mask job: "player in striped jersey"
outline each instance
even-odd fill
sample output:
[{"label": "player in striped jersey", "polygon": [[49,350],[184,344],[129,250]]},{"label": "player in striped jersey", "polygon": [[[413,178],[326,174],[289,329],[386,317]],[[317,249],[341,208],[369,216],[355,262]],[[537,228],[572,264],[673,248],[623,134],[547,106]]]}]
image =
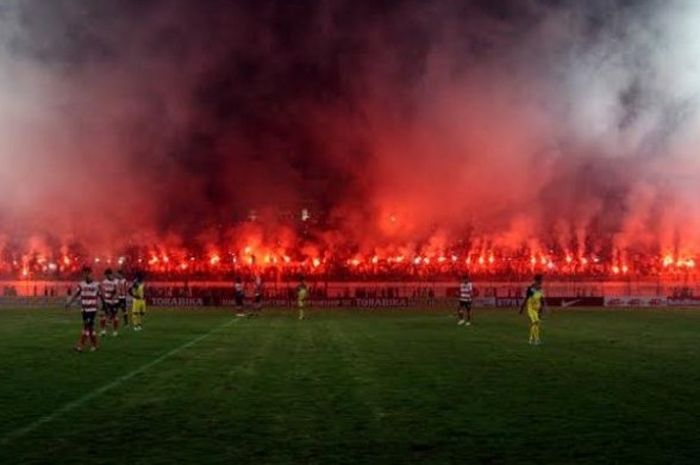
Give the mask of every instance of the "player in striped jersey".
[{"label": "player in striped jersey", "polygon": [[122,271],[118,270],[116,275],[117,287],[117,310],[121,310],[123,317],[123,323],[126,328],[129,324],[129,318],[127,306],[127,300],[128,284],[126,279]]},{"label": "player in striped jersey", "polygon": [[256,276],[254,283],[254,298],[251,316],[259,316],[262,309],[263,285],[262,280],[260,276]]},{"label": "player in striped jersey", "polygon": [[473,285],[468,276],[465,275],[460,283],[459,292],[458,323],[458,325],[471,325],[473,293]]},{"label": "player in striped jersey", "polygon": [[244,309],[245,291],[245,287],[241,277],[236,277],[234,285],[234,299],[237,312],[237,316],[242,317],[246,316]]},{"label": "player in striped jersey", "polygon": [[115,278],[112,270],[108,268],[104,273],[105,277],[101,284],[102,308],[102,312],[100,322],[100,336],[106,336],[106,331],[107,321],[110,320],[112,327],[112,335],[117,337],[118,333],[119,322],[117,306],[118,302],[117,289],[118,282]]},{"label": "player in striped jersey", "polygon": [[79,340],[76,344],[75,349],[78,352],[82,352],[85,345],[89,339],[91,343],[90,351],[95,351],[98,347],[98,340],[95,331],[95,321],[98,308],[98,300],[100,296],[100,287],[99,283],[93,280],[91,267],[84,267],[82,271],[83,279],[78,285],[66,304],[67,309],[75,300],[80,299],[83,326]]}]

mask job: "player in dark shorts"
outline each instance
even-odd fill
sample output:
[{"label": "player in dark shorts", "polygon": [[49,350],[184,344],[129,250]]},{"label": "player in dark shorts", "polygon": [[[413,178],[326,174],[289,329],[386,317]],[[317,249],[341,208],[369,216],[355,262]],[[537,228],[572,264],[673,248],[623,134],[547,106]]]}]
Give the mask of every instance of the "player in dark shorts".
[{"label": "player in dark shorts", "polygon": [[82,328],[80,338],[74,347],[77,352],[82,352],[84,347],[89,341],[91,346],[89,350],[94,351],[98,349],[98,340],[95,331],[95,323],[98,307],[98,300],[101,294],[99,283],[93,280],[91,267],[84,267],[82,271],[83,278],[69,298],[66,304],[66,309],[76,300],[80,299],[82,320]]},{"label": "player in dark shorts", "polygon": [[464,276],[459,288],[459,297],[458,320],[458,325],[465,325],[470,326],[471,324],[472,304],[473,298],[473,286],[468,276]]},{"label": "player in dark shorts", "polygon": [[117,306],[118,302],[118,283],[112,270],[108,268],[104,272],[105,278],[101,283],[102,315],[100,321],[100,336],[105,336],[107,324],[110,321],[112,329],[112,335],[117,336],[118,332],[119,322]]},{"label": "player in dark shorts", "polygon": [[117,311],[121,311],[123,318],[123,323],[126,328],[129,324],[129,320],[127,304],[128,283],[122,271],[118,269],[116,273],[117,287],[117,302],[116,307]]},{"label": "player in dark shorts", "polygon": [[263,287],[262,280],[260,276],[255,276],[254,295],[254,302],[251,314],[251,316],[259,316],[262,309]]},{"label": "player in dark shorts", "polygon": [[244,285],[241,278],[237,277],[234,284],[234,301],[238,316],[245,316],[243,309],[244,305],[245,296],[244,289]]}]

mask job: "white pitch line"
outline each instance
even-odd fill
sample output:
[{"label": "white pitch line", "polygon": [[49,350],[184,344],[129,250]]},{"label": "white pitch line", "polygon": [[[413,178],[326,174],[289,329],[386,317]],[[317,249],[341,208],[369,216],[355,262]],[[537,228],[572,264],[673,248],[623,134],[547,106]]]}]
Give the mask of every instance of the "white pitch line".
[{"label": "white pitch line", "polygon": [[92,391],[79,398],[64,405],[47,416],[42,417],[23,427],[10,432],[3,437],[0,444],[5,445],[11,441],[27,434],[63,415],[75,409],[80,407],[86,403],[138,375],[145,372],[170,357],[181,351],[193,346],[217,331],[229,326],[239,320],[233,319],[225,323],[214,328],[206,333],[195,338],[189,341],[184,344],[169,351],[150,362],[120,377],[115,380]]}]

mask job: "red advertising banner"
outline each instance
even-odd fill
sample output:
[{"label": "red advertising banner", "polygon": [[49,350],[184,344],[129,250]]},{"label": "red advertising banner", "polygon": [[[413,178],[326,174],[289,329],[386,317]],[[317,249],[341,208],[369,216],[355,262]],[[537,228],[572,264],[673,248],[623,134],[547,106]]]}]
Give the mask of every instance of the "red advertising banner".
[{"label": "red advertising banner", "polygon": [[[392,298],[323,298],[311,299],[306,303],[312,307],[325,308],[418,308],[425,307],[457,305],[457,299],[419,299],[400,297]],[[232,298],[201,298],[179,297],[153,297],[147,299],[148,306],[157,307],[169,307],[192,308],[212,306],[217,307],[235,307],[237,302]],[[270,299],[262,302],[262,307],[292,307],[296,305],[296,301],[292,299]],[[473,303],[474,307],[496,307],[496,298],[476,298]]]},{"label": "red advertising banner", "polygon": [[668,298],[666,303],[670,306],[677,307],[700,307],[700,297],[686,297],[684,298]]},{"label": "red advertising banner", "polygon": [[63,307],[66,302],[66,297],[44,297],[40,296],[36,297],[18,297],[14,296],[12,297],[0,297],[0,307],[11,308],[36,308],[59,307]]},{"label": "red advertising banner", "polygon": [[631,296],[618,296],[614,297],[605,297],[605,307],[663,307],[668,305],[668,299],[665,297],[632,296]]},{"label": "red advertising banner", "polygon": [[604,297],[547,297],[546,301],[549,306],[562,308],[581,307],[604,307]]},{"label": "red advertising banner", "polygon": [[[553,307],[565,308],[576,307],[601,307],[604,305],[605,301],[603,297],[547,297],[546,300],[547,305]],[[502,307],[517,308],[522,304],[523,300],[522,298],[496,298],[496,307]]]},{"label": "red advertising banner", "polygon": [[[559,297],[547,298],[547,304],[552,307],[560,308],[605,307],[617,308],[662,307],[700,307],[700,297],[690,297],[676,298],[641,296],[613,296],[609,297]],[[308,303],[311,307],[324,308],[412,308],[449,307],[457,305],[457,299],[420,299],[395,297],[393,298],[325,298],[311,299]],[[235,299],[216,297],[148,297],[148,306],[159,307],[191,308],[212,307],[235,307]],[[62,307],[67,300],[63,297],[0,297],[0,308],[39,308]],[[475,308],[493,307],[506,308],[518,308],[523,300],[519,298],[505,298],[483,297],[474,299],[473,304]],[[297,302],[293,299],[282,298],[266,300],[262,303],[264,307],[294,307]]]}]

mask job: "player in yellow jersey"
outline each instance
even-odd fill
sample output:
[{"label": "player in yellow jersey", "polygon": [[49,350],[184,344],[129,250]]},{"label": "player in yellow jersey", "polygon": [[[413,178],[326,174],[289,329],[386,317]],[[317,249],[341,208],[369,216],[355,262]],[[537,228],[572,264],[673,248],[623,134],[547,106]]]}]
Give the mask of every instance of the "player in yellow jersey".
[{"label": "player in yellow jersey", "polygon": [[298,319],[302,321],[305,317],[304,311],[309,292],[308,287],[305,282],[303,275],[300,279],[300,283],[297,287],[296,292],[297,290],[297,305],[299,313]]},{"label": "player in yellow jersey", "polygon": [[146,309],[145,291],[144,276],[142,272],[138,272],[129,292],[133,300],[132,305],[132,311],[131,320],[135,331],[142,331],[143,317],[145,315]]},{"label": "player in yellow jersey", "polygon": [[527,288],[526,295],[519,312],[521,314],[526,310],[531,323],[529,337],[529,343],[532,345],[538,345],[541,343],[540,336],[540,326],[541,314],[546,308],[546,302],[542,287],[543,275],[536,275],[533,284]]}]

